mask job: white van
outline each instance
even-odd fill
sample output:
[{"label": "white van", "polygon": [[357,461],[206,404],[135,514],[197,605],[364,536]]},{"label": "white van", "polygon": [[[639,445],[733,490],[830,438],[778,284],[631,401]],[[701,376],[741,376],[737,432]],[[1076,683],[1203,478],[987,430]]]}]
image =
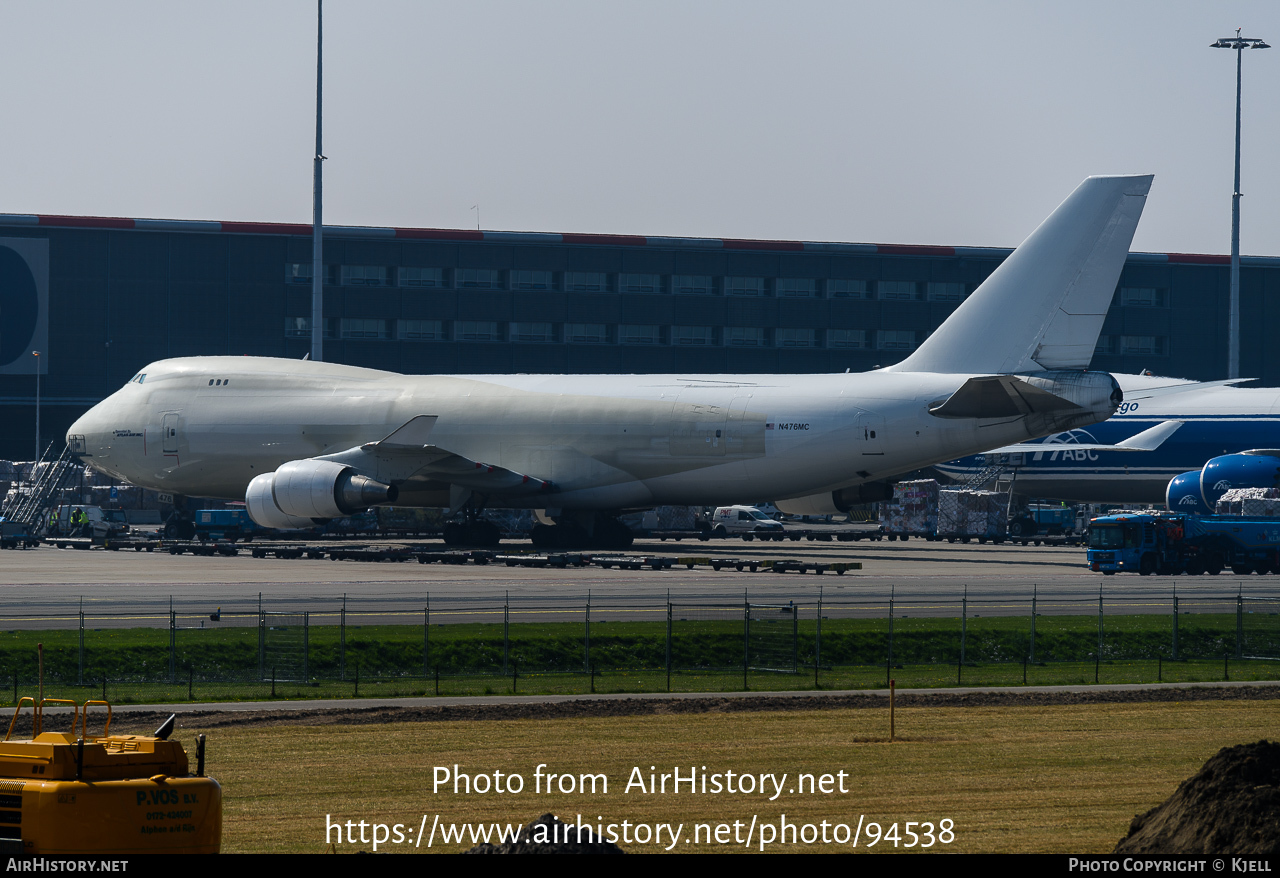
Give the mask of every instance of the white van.
[{"label": "white van", "polygon": [[711,521],[712,536],[725,537],[732,535],[741,535],[743,539],[749,541],[756,537],[765,540],[783,540],[784,530],[782,524],[770,518],[759,509],[753,506],[736,505],[716,508]]}]

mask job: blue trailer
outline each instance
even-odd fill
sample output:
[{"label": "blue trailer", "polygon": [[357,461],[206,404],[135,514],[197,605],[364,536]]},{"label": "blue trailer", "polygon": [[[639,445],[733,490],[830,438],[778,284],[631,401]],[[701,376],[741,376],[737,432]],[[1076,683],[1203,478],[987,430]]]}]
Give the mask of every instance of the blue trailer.
[{"label": "blue trailer", "polygon": [[235,542],[239,540],[248,542],[255,536],[266,536],[276,532],[257,525],[243,508],[216,510],[199,510],[195,513],[192,523],[194,527],[194,538],[204,541],[206,540]]},{"label": "blue trailer", "polygon": [[1143,575],[1162,574],[1216,575],[1228,567],[1236,575],[1280,573],[1280,518],[1228,516],[1201,516],[1177,513],[1122,513],[1093,519],[1090,523],[1088,561],[1090,569],[1108,575],[1129,570]]}]

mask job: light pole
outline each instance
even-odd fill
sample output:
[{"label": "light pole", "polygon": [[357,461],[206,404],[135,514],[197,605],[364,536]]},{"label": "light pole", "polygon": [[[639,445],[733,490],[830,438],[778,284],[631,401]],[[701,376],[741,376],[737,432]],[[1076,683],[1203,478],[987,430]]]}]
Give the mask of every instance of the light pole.
[{"label": "light pole", "polygon": [[313,242],[311,339],[310,358],[315,361],[323,361],[323,316],[324,288],[322,222],[322,163],[325,159],[322,153],[322,112],[322,0],[317,0],[317,65],[316,88],[316,142],[313,163]]},{"label": "light pole", "polygon": [[[41,371],[40,352],[33,350],[32,354],[35,359],[36,367],[36,396],[35,419],[35,444],[36,444],[34,461],[39,461],[41,456],[40,439],[40,383]],[[33,466],[33,480],[34,478],[34,464]]]},{"label": "light pole", "polygon": [[1241,38],[1239,27],[1235,36],[1217,40],[1211,47],[1233,49],[1237,51],[1237,88],[1236,93],[1234,186],[1232,200],[1232,227],[1230,279],[1228,378],[1239,378],[1240,335],[1239,306],[1239,217],[1240,179],[1241,105],[1241,88],[1242,50],[1246,48],[1260,49],[1271,48],[1260,38]]}]

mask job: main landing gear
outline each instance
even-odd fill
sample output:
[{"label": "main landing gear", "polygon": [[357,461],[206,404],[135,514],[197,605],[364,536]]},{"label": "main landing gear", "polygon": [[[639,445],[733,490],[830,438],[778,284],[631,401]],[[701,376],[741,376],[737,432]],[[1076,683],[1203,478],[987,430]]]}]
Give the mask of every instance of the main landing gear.
[{"label": "main landing gear", "polygon": [[463,522],[448,522],[443,529],[443,539],[447,546],[468,546],[488,548],[498,547],[501,537],[501,531],[497,525],[479,517],[479,511],[465,510],[466,518]]},{"label": "main landing gear", "polygon": [[574,549],[591,548],[620,550],[630,548],[635,538],[631,530],[614,516],[601,513],[591,515],[564,516],[554,525],[538,524],[532,529],[531,538],[534,546],[539,549]]}]

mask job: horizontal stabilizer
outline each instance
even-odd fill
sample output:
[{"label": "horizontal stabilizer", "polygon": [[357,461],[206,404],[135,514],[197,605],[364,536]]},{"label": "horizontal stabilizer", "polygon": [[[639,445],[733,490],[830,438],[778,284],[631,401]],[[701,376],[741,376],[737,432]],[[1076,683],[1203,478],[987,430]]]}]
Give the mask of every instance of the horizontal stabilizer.
[{"label": "horizontal stabilizer", "polygon": [[1131,402],[1186,392],[1238,385],[1245,382],[1256,380],[1252,378],[1236,378],[1202,382],[1190,381],[1145,388],[1126,388],[1124,392],[1126,400]]},{"label": "horizontal stabilizer", "polygon": [[1112,445],[1095,443],[1083,443],[1052,441],[1041,441],[1021,443],[994,449],[987,454],[1068,450],[1077,451],[1120,451],[1124,452],[1155,451],[1175,432],[1185,423],[1174,420],[1163,422]]},{"label": "horizontal stabilizer", "polygon": [[976,418],[980,419],[1007,418],[1061,411],[1080,410],[1080,406],[1010,375],[970,378],[942,404],[929,409],[931,415],[943,418]]},{"label": "horizontal stabilizer", "polygon": [[1086,369],[1091,360],[1152,181],[1148,176],[1089,177],[905,360],[887,371],[986,374],[997,374]]}]

